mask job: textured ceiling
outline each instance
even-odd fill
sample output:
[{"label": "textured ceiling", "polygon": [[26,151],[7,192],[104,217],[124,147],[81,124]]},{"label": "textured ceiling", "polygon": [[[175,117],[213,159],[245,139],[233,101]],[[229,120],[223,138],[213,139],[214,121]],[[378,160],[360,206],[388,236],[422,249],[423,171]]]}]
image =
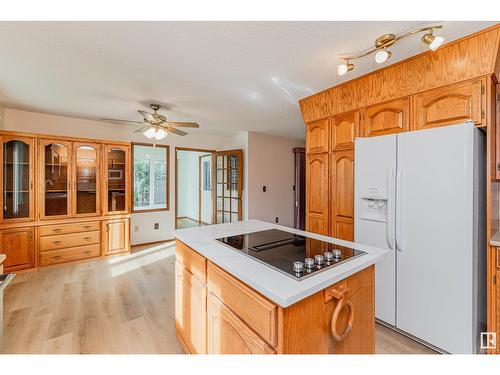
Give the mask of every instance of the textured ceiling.
[{"label": "textured ceiling", "polygon": [[[300,138],[304,137],[304,128],[297,101],[306,96],[381,67],[370,56],[357,63],[354,71],[340,78],[336,73],[339,54],[358,51],[369,47],[377,36],[388,32],[397,33],[433,22],[409,22],[0,22],[0,44],[2,51],[0,62],[0,102],[12,107],[92,119],[107,117],[140,120],[136,110],[154,101],[166,105],[164,113],[171,120],[197,121],[202,127],[196,132],[223,134],[246,130]],[[436,32],[450,41],[487,27],[495,22],[444,22],[444,28]],[[419,35],[407,39],[392,47],[393,56],[389,64],[427,50],[419,41]],[[128,131],[134,129],[129,125],[122,125]]]}]

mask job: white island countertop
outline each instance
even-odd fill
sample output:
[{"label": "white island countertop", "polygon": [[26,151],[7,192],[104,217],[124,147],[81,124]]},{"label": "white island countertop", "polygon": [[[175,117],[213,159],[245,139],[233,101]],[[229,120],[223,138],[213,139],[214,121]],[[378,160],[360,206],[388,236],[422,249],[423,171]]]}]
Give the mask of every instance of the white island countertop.
[{"label": "white island countertop", "polygon": [[[389,252],[386,250],[303,231],[257,220],[236,222],[175,230],[175,237],[235,277],[251,287],[275,303],[285,308],[376,263]],[[302,280],[296,280],[248,256],[217,241],[215,239],[241,234],[260,231],[269,229],[277,229],[289,232],[362,251],[366,254]]]}]

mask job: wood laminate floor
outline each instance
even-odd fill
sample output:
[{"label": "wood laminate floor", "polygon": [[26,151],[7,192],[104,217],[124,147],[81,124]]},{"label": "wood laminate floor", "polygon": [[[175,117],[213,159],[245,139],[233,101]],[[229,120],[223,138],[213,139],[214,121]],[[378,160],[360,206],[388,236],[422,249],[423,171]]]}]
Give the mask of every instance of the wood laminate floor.
[{"label": "wood laminate floor", "polygon": [[[181,354],[182,350],[176,339],[174,325],[174,241],[150,246],[132,254],[82,263],[44,268],[35,272],[19,273],[5,291],[4,300],[4,353],[161,353]],[[412,353],[426,354],[433,352],[418,343],[377,324],[376,333],[376,352],[385,354]]]}]

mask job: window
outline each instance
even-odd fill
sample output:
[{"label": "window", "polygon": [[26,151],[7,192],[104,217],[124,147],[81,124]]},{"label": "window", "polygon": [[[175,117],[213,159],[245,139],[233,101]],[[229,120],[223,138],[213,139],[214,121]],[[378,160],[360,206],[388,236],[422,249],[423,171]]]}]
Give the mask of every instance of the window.
[{"label": "window", "polygon": [[206,191],[210,191],[211,189],[211,160],[207,161],[203,161],[203,169],[202,167],[203,175],[203,190]]},{"label": "window", "polygon": [[133,144],[133,212],[142,212],[150,210],[169,210],[168,187],[168,175],[169,147],[161,145]]}]

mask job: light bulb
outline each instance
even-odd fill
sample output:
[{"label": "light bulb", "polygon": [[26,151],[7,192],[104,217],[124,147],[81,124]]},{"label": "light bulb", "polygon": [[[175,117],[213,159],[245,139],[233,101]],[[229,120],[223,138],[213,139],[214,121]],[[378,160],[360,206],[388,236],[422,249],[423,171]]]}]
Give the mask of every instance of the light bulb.
[{"label": "light bulb", "polygon": [[375,61],[380,64],[388,60],[392,55],[392,53],[391,52],[384,49],[377,52],[375,56]]},{"label": "light bulb", "polygon": [[342,64],[338,65],[337,71],[338,69],[338,75],[343,75],[349,71],[353,70],[354,66],[354,65],[348,62],[346,64]]},{"label": "light bulb", "polygon": [[150,139],[154,138],[157,132],[155,128],[154,127],[150,127],[143,133],[146,137]]},{"label": "light bulb", "polygon": [[433,38],[435,39],[429,44],[429,48],[434,51],[438,49],[443,43],[445,38],[441,37],[438,36]]},{"label": "light bulb", "polygon": [[338,75],[345,75],[343,74],[347,73],[347,65],[345,64],[342,64],[338,65]]},{"label": "light bulb", "polygon": [[161,128],[159,128],[156,133],[155,138],[156,140],[160,140],[164,139],[167,135],[168,133],[164,130]]}]

